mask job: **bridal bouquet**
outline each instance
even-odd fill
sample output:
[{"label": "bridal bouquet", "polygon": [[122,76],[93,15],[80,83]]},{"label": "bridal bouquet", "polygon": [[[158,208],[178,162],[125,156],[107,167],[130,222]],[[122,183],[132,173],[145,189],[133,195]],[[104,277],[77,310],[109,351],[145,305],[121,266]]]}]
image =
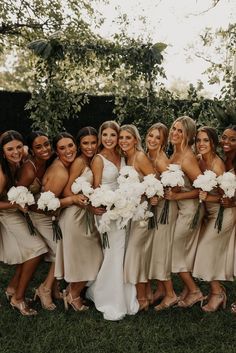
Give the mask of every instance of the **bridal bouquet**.
[{"label": "bridal bouquet", "polygon": [[81,193],[87,197],[89,198],[89,197],[93,192],[94,190],[91,185],[84,176],[78,176],[80,177],[76,178],[71,187],[71,191],[75,194],[77,194]]},{"label": "bridal bouquet", "polygon": [[[217,185],[217,178],[216,174],[212,171],[211,170],[207,170],[202,174],[200,175],[194,180],[193,185],[194,187],[203,190],[201,191],[209,192],[214,189]],[[199,200],[198,208],[197,209],[190,226],[190,229],[194,229],[197,225],[199,220],[201,206],[202,200]]]},{"label": "bridal bouquet", "polygon": [[[59,210],[60,206],[60,201],[57,197],[56,198],[54,193],[50,191],[46,191],[48,192],[42,192],[37,202],[38,209],[40,209],[46,212]],[[62,239],[62,233],[59,224],[58,214],[52,216],[52,217],[53,239],[56,241]]]},{"label": "bridal bouquet", "polygon": [[[226,172],[219,176],[217,178],[218,185],[222,190],[224,192],[223,197],[227,197],[230,198],[234,197],[236,189],[236,177],[233,173],[229,172]],[[224,209],[223,204],[222,206],[221,204],[219,210],[215,224],[215,228],[217,228],[219,234],[222,228]]]},{"label": "bridal bouquet", "polygon": [[[184,186],[184,174],[179,165],[175,164],[170,164],[167,169],[167,170],[162,173],[160,177],[161,178],[161,182],[164,187],[174,187],[178,186],[180,187]],[[169,208],[169,200],[165,200],[164,206],[159,219],[158,221],[162,224],[168,224]]]},{"label": "bridal bouquet", "polygon": [[[33,194],[25,187],[24,186],[20,186],[14,187],[14,186],[9,189],[9,190],[7,194],[9,202],[13,204],[15,203],[18,204],[23,208],[27,205],[29,206],[34,204],[35,202]],[[27,212],[23,212],[23,214],[26,220],[30,234],[32,235],[36,235],[36,231],[29,214],[28,211]]]},{"label": "bridal bouquet", "polygon": [[[164,189],[162,183],[156,178],[154,174],[150,174],[144,177],[143,184],[145,188],[145,193],[148,198],[155,197],[153,196],[162,197],[164,196]],[[152,206],[151,205],[150,210],[153,214],[154,215],[149,218],[148,228],[150,229],[157,228],[157,208],[156,206]]]},{"label": "bridal bouquet", "polygon": [[102,242],[103,248],[109,247],[109,241],[107,232],[110,231],[110,222],[111,220],[109,211],[112,207],[114,204],[116,196],[114,191],[110,190],[107,185],[101,185],[101,186],[95,189],[94,189],[92,194],[90,194],[89,199],[93,207],[102,207],[106,208],[107,213],[106,211],[102,216],[97,225],[98,230],[102,236]]},{"label": "bridal bouquet", "polygon": [[[76,178],[71,187],[71,191],[75,194],[82,194],[86,196],[89,200],[90,195],[94,192],[94,190],[91,185],[84,176],[80,176]],[[85,212],[86,220],[86,234],[90,233],[93,231],[94,225],[94,218],[92,214],[86,208]]]}]

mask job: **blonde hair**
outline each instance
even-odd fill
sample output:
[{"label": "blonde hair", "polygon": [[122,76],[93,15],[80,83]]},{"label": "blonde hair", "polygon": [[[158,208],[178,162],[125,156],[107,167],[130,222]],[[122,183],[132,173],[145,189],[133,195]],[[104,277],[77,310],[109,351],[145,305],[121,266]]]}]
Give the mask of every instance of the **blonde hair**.
[{"label": "blonde hair", "polygon": [[135,147],[137,151],[143,151],[143,150],[141,142],[141,138],[138,130],[135,125],[131,124],[127,124],[120,127],[120,132],[122,131],[126,131],[130,133],[137,141],[137,143]]},{"label": "blonde hair", "polygon": [[188,116],[182,116],[178,118],[172,123],[170,130],[170,134],[175,123],[179,122],[182,124],[183,128],[183,140],[181,144],[181,148],[184,149],[188,146],[192,146],[194,144],[196,132],[196,124],[194,120]]},{"label": "blonde hair", "polygon": [[111,120],[109,121],[105,121],[100,127],[98,133],[98,152],[100,152],[101,151],[103,147],[102,142],[102,133],[105,129],[110,128],[114,130],[117,134],[117,138],[118,137],[120,129],[120,127],[118,123],[115,121]]},{"label": "blonde hair", "polygon": [[162,137],[161,135],[163,142],[162,140],[161,150],[165,150],[167,146],[168,140],[168,130],[167,126],[160,122],[153,124],[148,130],[146,134],[145,142],[147,146],[147,139],[148,135],[152,130],[156,130],[157,129],[160,133],[161,131]]}]

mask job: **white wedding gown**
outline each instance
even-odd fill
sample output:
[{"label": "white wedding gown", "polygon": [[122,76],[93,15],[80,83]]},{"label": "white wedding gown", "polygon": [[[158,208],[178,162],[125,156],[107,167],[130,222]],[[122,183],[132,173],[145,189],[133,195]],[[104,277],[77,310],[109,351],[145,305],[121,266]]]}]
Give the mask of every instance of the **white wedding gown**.
[{"label": "white wedding gown", "polygon": [[[136,286],[130,283],[124,284],[123,267],[126,239],[126,234],[124,229],[120,230],[116,227],[115,221],[111,223],[111,231],[108,233],[109,247],[103,249],[104,253],[104,259],[95,281],[91,284],[86,293],[87,298],[93,301],[98,311],[103,312],[104,319],[109,320],[121,320],[127,314],[133,315],[137,313],[139,306],[136,296]],[[104,166],[101,184],[107,184],[112,191],[118,188],[117,179],[119,172],[116,166],[111,162],[101,155]],[[124,161],[121,162],[124,166]]]}]

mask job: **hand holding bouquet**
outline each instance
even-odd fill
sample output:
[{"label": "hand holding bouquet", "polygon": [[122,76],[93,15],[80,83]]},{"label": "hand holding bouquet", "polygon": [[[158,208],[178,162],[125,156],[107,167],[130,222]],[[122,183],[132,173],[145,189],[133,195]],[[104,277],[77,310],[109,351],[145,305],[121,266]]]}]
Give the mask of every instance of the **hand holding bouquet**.
[{"label": "hand holding bouquet", "polygon": [[[50,191],[46,191],[48,192],[42,192],[37,202],[38,208],[46,212],[59,210],[60,206],[60,201],[57,197],[56,198],[54,193]],[[59,225],[58,214],[52,216],[52,217],[53,239],[56,241],[62,239],[62,233]]]},{"label": "hand holding bouquet", "polygon": [[216,174],[212,171],[211,170],[207,170],[202,174],[201,174],[194,180],[193,185],[196,188],[201,190],[199,196],[199,204],[197,209],[190,226],[190,229],[194,229],[197,225],[199,220],[201,204],[205,199],[207,195],[206,193],[212,191],[217,185],[217,178]]},{"label": "hand holding bouquet", "polygon": [[[7,194],[9,200],[11,204],[15,203],[21,206],[22,210],[23,209],[27,206],[33,205],[35,202],[33,194],[25,187],[24,186],[20,186],[14,187],[14,186],[9,189],[9,190]],[[27,210],[22,211],[22,212],[26,220],[30,234],[32,235],[36,235],[36,230],[33,224],[29,214]]]}]

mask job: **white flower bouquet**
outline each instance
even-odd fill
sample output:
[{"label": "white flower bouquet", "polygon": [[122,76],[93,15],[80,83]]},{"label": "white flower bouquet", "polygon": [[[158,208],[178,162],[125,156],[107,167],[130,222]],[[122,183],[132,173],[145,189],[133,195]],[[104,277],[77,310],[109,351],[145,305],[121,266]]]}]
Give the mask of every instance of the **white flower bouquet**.
[{"label": "white flower bouquet", "polygon": [[[54,211],[59,210],[60,206],[60,201],[57,197],[56,198],[54,193],[50,191],[46,191],[48,192],[42,192],[37,202],[38,209],[40,209],[46,212]],[[58,216],[59,218],[59,213],[56,213],[56,214],[52,216],[53,240],[57,241],[61,239],[62,239],[62,233],[59,225],[59,221]]]},{"label": "white flower bouquet", "polygon": [[[148,198],[155,197],[153,196],[162,197],[164,196],[164,188],[161,182],[156,178],[154,174],[150,174],[146,176],[145,175],[143,182],[143,184],[145,188],[145,193]],[[158,227],[157,220],[157,207],[155,206],[151,206],[149,210],[154,215],[149,218],[148,228],[151,229],[156,228]]]},{"label": "white flower bouquet", "polygon": [[[89,199],[90,195],[94,192],[94,190],[91,185],[84,176],[80,176],[76,178],[71,187],[71,191],[75,194],[81,194],[85,195],[88,199],[87,205],[89,203]],[[86,220],[86,235],[91,235],[91,234],[94,229],[94,218],[92,214],[86,208],[85,212]]]},{"label": "white flower bouquet", "polygon": [[[170,164],[167,169],[167,170],[162,173],[160,177],[162,185],[166,188],[167,187],[174,187],[178,186],[180,187],[184,186],[184,174],[179,165],[175,164]],[[169,220],[168,221],[169,211],[169,200],[165,200],[164,206],[159,219],[158,222],[162,224],[168,224]]]},{"label": "white flower bouquet", "polygon": [[[218,185],[223,192],[223,197],[227,197],[230,198],[234,197],[236,189],[236,177],[233,173],[229,172],[226,172],[219,176],[217,178]],[[217,228],[219,234],[222,228],[224,209],[224,205],[220,205],[220,206],[215,224],[215,228]]]},{"label": "white flower bouquet", "polygon": [[[214,189],[217,185],[217,176],[213,171],[207,170],[202,174],[201,174],[194,180],[193,185],[196,188],[206,192],[209,192]],[[201,206],[202,200],[199,200],[199,204],[197,209],[190,226],[190,229],[194,229],[197,225],[199,220]]]},{"label": "white flower bouquet", "polygon": [[[15,203],[19,205],[24,209],[26,205],[29,206],[35,204],[34,196],[33,195],[27,188],[23,186],[19,186],[15,187],[14,186],[9,189],[9,190],[7,194],[9,202],[13,204]],[[29,214],[27,210],[26,212],[22,212],[26,220],[30,234],[32,235],[36,235],[36,230],[33,224]]]},{"label": "white flower bouquet", "polygon": [[116,196],[115,192],[111,190],[105,185],[101,185],[101,186],[93,190],[93,192],[89,197],[90,202],[93,207],[103,207],[105,208],[107,212],[104,213],[99,221],[97,225],[98,230],[102,236],[102,243],[104,250],[107,246],[109,249],[109,241],[107,232],[110,230],[110,220],[111,222],[110,214],[108,211],[110,210],[114,204]]}]

